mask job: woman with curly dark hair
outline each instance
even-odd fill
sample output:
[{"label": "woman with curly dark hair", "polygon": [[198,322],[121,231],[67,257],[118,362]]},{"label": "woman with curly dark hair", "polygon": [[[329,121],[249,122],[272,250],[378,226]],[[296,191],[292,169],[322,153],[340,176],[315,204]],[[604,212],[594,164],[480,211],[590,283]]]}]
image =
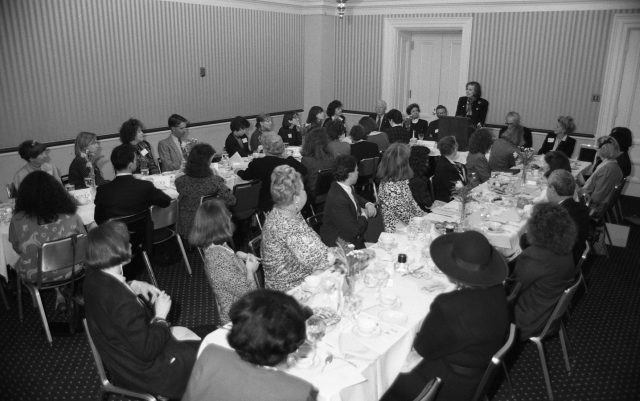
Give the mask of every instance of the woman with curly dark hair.
[{"label": "woman with curly dark hair", "polygon": [[133,118],[131,118],[123,123],[120,128],[119,133],[120,139],[123,144],[132,144],[136,149],[136,169],[133,173],[140,173],[142,169],[148,169],[148,173],[152,175],[160,173],[151,145],[144,139],[143,131],[144,127],[141,121]]},{"label": "woman with curly dark hair", "polygon": [[526,340],[531,337],[540,334],[562,292],[575,281],[577,272],[572,253],[577,233],[575,223],[565,208],[559,204],[549,203],[541,203],[534,206],[532,214],[527,223],[527,240],[531,245],[525,249],[518,258],[512,277],[517,282],[522,284],[515,306],[514,311],[516,324],[520,330],[520,340]]},{"label": "woman with curly dark hair", "polygon": [[301,162],[307,169],[307,173],[304,177],[304,181],[305,187],[310,199],[313,199],[315,195],[315,188],[319,170],[329,169],[334,167],[335,159],[328,147],[329,139],[325,128],[314,128],[306,134],[302,147],[301,152],[302,157]]},{"label": "woman with curly dark hair", "polygon": [[423,211],[431,211],[429,209],[433,202],[433,198],[429,189],[429,179],[428,175],[429,167],[429,148],[422,146],[413,146],[410,151],[409,164],[414,173],[413,177],[409,179],[409,185],[413,198]]},{"label": "woman with curly dark hair", "polygon": [[227,340],[233,351],[214,344],[208,345],[202,352],[194,367],[183,401],[210,399],[233,401],[256,399],[267,401],[282,401],[317,400],[317,390],[310,383],[281,371],[286,367],[287,356],[297,350],[306,340],[305,322],[310,314],[292,296],[276,291],[263,289],[249,292],[233,304],[229,313],[232,324]]},{"label": "woman with curly dark hair", "polygon": [[200,203],[200,197],[207,195],[214,195],[224,201],[227,206],[233,206],[236,201],[235,197],[225,183],[224,179],[214,173],[210,166],[216,151],[208,143],[197,143],[192,149],[188,157],[185,168],[185,174],[175,179],[176,190],[179,194],[179,212],[178,231],[182,237],[187,237],[192,227],[194,217]]},{"label": "woman with curly dark hair", "polygon": [[405,129],[410,133],[412,138],[414,138],[422,140],[426,134],[429,125],[428,121],[420,118],[420,107],[417,103],[413,103],[406,107],[406,113],[408,117],[405,120]]},{"label": "woman with curly dark hair", "polygon": [[[15,212],[11,220],[9,231],[9,241],[20,257],[14,266],[20,278],[25,281],[34,282],[38,281],[38,253],[43,243],[64,238],[76,234],[85,234],[86,230],[80,217],[76,214],[77,206],[74,200],[65,190],[61,183],[54,177],[43,171],[34,171],[27,175],[22,182],[17,193]],[[40,273],[42,283],[56,281],[68,278],[72,275],[72,267],[66,269]],[[57,290],[56,308],[66,308],[63,295]]]},{"label": "woman with curly dark hair", "polygon": [[489,180],[491,173],[491,169],[486,156],[493,144],[494,140],[490,130],[486,128],[480,128],[471,135],[469,142],[469,152],[466,163],[467,170],[471,178],[472,184],[478,185]]},{"label": "woman with curly dark hair", "polygon": [[322,127],[322,125],[326,117],[324,110],[322,107],[316,105],[310,108],[306,122],[304,126],[305,132],[308,132],[313,129]]}]

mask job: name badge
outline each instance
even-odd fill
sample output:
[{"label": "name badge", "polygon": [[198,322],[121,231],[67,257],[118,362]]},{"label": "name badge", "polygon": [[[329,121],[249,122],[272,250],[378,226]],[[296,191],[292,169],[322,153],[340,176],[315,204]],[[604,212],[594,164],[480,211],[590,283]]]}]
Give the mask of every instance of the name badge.
[{"label": "name badge", "polygon": [[439,129],[435,129],[435,131],[433,132],[438,133],[439,131]]},{"label": "name badge", "polygon": [[549,143],[553,143],[555,140],[555,138],[548,138],[547,141]]},{"label": "name badge", "polygon": [[246,144],[248,142],[247,139],[248,138],[242,138],[242,142]]},{"label": "name badge", "polygon": [[147,157],[145,156],[149,153],[146,149],[142,149],[140,152],[140,153],[143,157]]},{"label": "name badge", "polygon": [[292,134],[290,132],[288,135],[288,138],[292,138]]}]

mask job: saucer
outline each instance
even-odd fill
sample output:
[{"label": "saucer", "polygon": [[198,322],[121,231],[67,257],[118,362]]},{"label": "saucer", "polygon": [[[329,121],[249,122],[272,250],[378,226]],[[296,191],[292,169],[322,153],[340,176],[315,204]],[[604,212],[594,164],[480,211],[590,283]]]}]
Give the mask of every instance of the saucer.
[{"label": "saucer", "polygon": [[354,325],[352,330],[354,334],[360,337],[367,338],[371,338],[379,336],[381,332],[381,330],[379,325],[375,326],[377,327],[369,333],[365,333],[361,331],[357,325]]}]

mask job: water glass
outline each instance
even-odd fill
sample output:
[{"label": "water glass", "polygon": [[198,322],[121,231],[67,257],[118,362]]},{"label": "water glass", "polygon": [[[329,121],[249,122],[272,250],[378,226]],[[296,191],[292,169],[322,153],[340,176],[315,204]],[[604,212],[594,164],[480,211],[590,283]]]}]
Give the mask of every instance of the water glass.
[{"label": "water glass", "polygon": [[[89,188],[93,188],[95,185],[95,183],[94,178],[90,177],[85,177],[87,178],[84,178],[85,187]],[[147,170],[147,175],[148,173],[148,168]]]},{"label": "water glass", "polygon": [[418,140],[422,141],[423,139],[424,141],[424,134],[425,133],[422,132],[418,133]]},{"label": "water glass", "polygon": [[149,174],[149,168],[147,167],[140,169],[141,175],[146,176],[150,175]]},{"label": "water glass", "polygon": [[306,324],[306,332],[307,338],[315,347],[318,342],[324,337],[327,328],[326,323],[321,317],[316,315],[313,315],[307,319]]},{"label": "water glass", "polygon": [[73,191],[75,190],[75,186],[72,184],[65,184],[65,188],[68,192]]}]

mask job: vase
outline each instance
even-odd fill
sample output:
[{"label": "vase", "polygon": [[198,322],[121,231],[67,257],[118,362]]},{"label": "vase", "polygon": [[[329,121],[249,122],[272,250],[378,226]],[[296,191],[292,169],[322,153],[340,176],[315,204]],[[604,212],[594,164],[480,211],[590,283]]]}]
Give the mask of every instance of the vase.
[{"label": "vase", "polygon": [[527,181],[527,165],[523,166],[522,173],[521,178],[522,176],[522,182],[523,186],[526,185]]},{"label": "vase", "polygon": [[467,215],[467,211],[466,202],[462,201],[460,203],[460,218],[458,227],[458,231],[461,232],[466,231],[468,228]]}]

